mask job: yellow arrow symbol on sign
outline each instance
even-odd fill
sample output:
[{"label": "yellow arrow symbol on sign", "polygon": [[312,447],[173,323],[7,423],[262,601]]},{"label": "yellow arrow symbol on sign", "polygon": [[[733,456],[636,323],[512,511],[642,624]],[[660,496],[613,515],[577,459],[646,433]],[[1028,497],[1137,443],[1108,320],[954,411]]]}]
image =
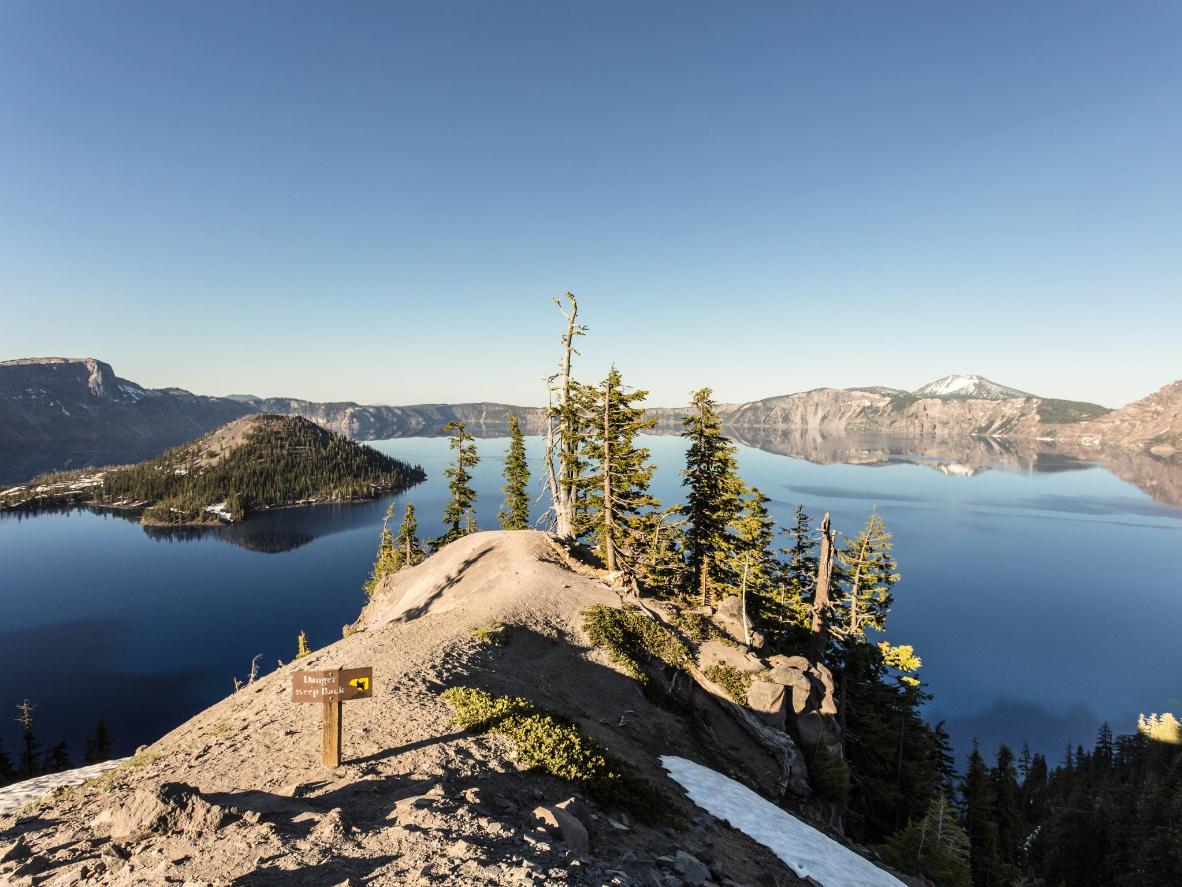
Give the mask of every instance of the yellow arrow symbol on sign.
[{"label": "yellow arrow symbol on sign", "polygon": [[349,684],[361,692],[367,692],[369,689],[369,679],[364,677],[351,680]]}]

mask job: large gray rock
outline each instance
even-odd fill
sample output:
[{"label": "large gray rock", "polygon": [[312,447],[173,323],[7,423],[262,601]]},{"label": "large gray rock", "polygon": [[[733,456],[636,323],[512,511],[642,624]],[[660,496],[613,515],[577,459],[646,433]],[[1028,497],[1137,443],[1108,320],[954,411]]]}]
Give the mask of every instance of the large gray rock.
[{"label": "large gray rock", "polygon": [[681,877],[683,884],[693,887],[700,887],[710,875],[709,868],[694,856],[680,849],[674,856],[673,868]]},{"label": "large gray rock", "polygon": [[699,665],[703,670],[715,665],[728,665],[742,672],[760,670],[764,667],[762,662],[755,656],[737,647],[730,645],[719,639],[710,639],[702,644],[699,649]]},{"label": "large gray rock", "polygon": [[153,833],[169,833],[212,834],[224,824],[229,815],[222,807],[207,802],[196,789],[184,783],[165,783],[154,789],[139,789],[124,806],[113,812],[110,821],[110,837],[113,844],[133,844]]},{"label": "large gray rock", "polygon": [[589,835],[587,830],[574,814],[557,805],[540,805],[532,811],[533,818],[539,827],[554,837],[560,838],[566,846],[579,853],[586,854],[589,850]]},{"label": "large gray rock", "polygon": [[747,691],[747,705],[759,718],[769,725],[781,730],[785,730],[788,703],[785,685],[759,680],[752,682]]}]

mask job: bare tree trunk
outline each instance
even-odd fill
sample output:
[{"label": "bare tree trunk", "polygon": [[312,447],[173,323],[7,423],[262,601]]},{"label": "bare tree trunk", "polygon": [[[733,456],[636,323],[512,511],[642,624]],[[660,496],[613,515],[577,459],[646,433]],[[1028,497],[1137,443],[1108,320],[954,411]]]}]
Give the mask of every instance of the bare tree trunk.
[{"label": "bare tree trunk", "polygon": [[[869,547],[869,537],[865,536],[859,554],[859,558],[851,588],[850,597],[849,623],[847,637],[847,644],[855,643],[858,637],[859,621],[860,616],[858,608],[861,578]],[[840,678],[838,705],[838,719],[844,741],[847,717],[847,681],[848,661],[842,667]]]},{"label": "bare tree trunk", "polygon": [[610,418],[611,380],[610,374],[605,382],[603,420],[603,530],[606,566],[609,571],[616,571],[616,561],[613,534],[613,510],[611,476],[611,437]]},{"label": "bare tree trunk", "polygon": [[748,618],[746,602],[747,602],[747,585],[749,566],[750,554],[746,552],[744,560],[744,567],[741,588],[741,614],[744,637],[744,643],[746,647],[750,648],[752,639],[750,623]]},{"label": "bare tree trunk", "polygon": [[709,605],[708,585],[709,565],[709,555],[704,555],[701,562],[699,576],[700,588],[703,606]]},{"label": "bare tree trunk", "polygon": [[[571,368],[574,336],[581,334],[581,329],[577,325],[577,302],[572,294],[568,292],[564,294],[570,303],[570,312],[563,310],[559,301],[555,299],[567,320],[567,327],[563,339],[563,354],[560,371],[557,443],[554,439],[554,417],[552,413],[547,436],[547,452],[550,465],[549,478],[555,514],[555,532],[560,538],[569,539],[574,536],[575,484],[575,449],[573,419],[570,401],[571,387]],[[556,442],[558,452],[559,466],[556,476],[552,459]]]},{"label": "bare tree trunk", "polygon": [[811,653],[814,660],[819,662],[823,660],[829,640],[829,623],[830,589],[833,567],[833,533],[831,529],[830,515],[826,513],[822,521],[821,530],[822,535],[819,555],[816,588],[812,610],[811,639]]}]

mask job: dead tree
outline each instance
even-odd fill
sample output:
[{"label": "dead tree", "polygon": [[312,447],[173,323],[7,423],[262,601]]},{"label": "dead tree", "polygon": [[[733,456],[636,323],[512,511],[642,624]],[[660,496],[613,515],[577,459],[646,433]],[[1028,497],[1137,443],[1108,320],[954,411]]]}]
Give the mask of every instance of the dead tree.
[{"label": "dead tree", "polygon": [[823,661],[828,645],[830,629],[830,588],[833,570],[834,544],[834,536],[831,528],[830,515],[826,512],[821,525],[821,537],[815,594],[812,609],[811,638],[810,648],[811,658],[818,663]]},{"label": "dead tree", "polygon": [[[568,322],[562,339],[563,351],[559,373],[549,378],[550,402],[547,430],[546,457],[548,468],[548,480],[555,519],[555,534],[566,541],[574,538],[574,523],[577,477],[577,434],[575,410],[571,400],[572,379],[571,375],[572,355],[579,353],[573,346],[574,338],[585,334],[587,327],[577,324],[577,300],[568,290],[563,296],[570,302],[570,311],[564,310],[559,298],[553,299]],[[559,396],[557,405],[552,401],[556,390]],[[553,464],[556,453],[558,458],[558,468]]]}]

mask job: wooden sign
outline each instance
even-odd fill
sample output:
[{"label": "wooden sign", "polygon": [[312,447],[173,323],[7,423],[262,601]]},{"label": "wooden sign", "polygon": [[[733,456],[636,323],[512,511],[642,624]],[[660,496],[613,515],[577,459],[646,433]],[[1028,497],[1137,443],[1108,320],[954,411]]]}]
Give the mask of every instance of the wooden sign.
[{"label": "wooden sign", "polygon": [[293,674],[292,701],[306,703],[323,703],[323,742],[322,761],[325,766],[336,767],[340,765],[343,733],[343,714],[342,703],[346,701],[369,698],[373,695],[372,666],[359,668],[312,671],[298,671]]}]

